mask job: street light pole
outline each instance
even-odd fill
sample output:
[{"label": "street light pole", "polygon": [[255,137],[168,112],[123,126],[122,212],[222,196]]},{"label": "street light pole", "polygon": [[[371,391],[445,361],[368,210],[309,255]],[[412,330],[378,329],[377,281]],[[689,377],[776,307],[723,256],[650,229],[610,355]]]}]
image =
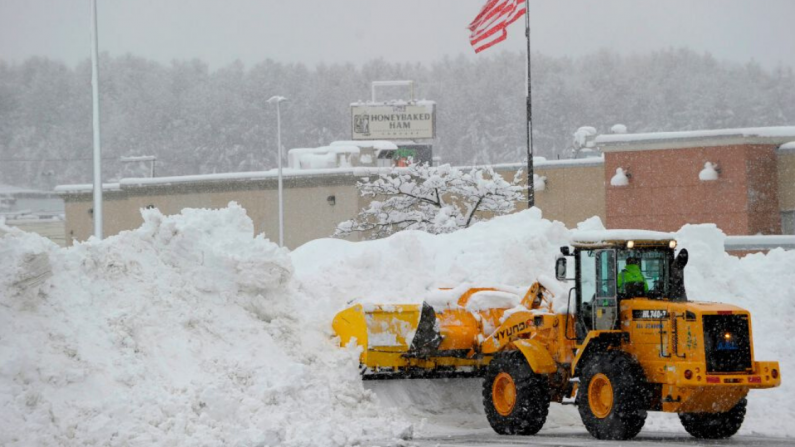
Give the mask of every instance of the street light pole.
[{"label": "street light pole", "polygon": [[276,104],[277,118],[277,135],[278,157],[278,202],[279,224],[279,244],[282,248],[284,245],[284,222],[283,199],[283,186],[282,163],[283,156],[282,152],[281,135],[280,112],[280,103],[287,100],[287,98],[280,96],[272,96],[267,102],[272,104]]}]

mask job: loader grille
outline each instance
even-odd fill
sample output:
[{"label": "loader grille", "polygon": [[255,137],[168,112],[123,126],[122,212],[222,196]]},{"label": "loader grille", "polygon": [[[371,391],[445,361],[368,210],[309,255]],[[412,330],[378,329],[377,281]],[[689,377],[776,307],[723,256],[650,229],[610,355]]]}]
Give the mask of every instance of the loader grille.
[{"label": "loader grille", "polygon": [[747,315],[703,315],[704,343],[707,372],[725,373],[734,372],[745,372],[752,368],[749,324]]}]

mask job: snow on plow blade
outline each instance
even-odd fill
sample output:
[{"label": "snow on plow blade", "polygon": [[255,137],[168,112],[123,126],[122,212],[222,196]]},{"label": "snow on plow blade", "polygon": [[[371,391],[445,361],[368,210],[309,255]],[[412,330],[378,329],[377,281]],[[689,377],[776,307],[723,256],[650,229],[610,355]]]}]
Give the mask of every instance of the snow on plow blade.
[{"label": "snow on plow blade", "polygon": [[336,334],[340,337],[340,341],[343,346],[347,345],[353,341],[362,348],[360,361],[363,366],[372,371],[388,372],[388,370],[407,366],[407,360],[402,356],[409,351],[410,345],[419,324],[422,305],[369,305],[365,306],[358,304],[339,313],[333,321],[332,326]]},{"label": "snow on plow blade", "polygon": [[332,323],[333,330],[340,338],[341,345],[345,346],[353,342],[361,347],[360,361],[365,378],[377,379],[423,377],[447,377],[472,375],[476,360],[461,358],[469,349],[463,350],[445,359],[438,358],[442,337],[436,313],[430,305],[424,303],[412,305],[364,305],[358,304],[337,314]]}]

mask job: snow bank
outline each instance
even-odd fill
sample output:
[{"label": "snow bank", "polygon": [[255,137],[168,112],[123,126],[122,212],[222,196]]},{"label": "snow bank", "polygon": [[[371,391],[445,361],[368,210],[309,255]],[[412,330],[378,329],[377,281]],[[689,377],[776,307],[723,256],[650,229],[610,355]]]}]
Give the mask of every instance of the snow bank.
[{"label": "snow bank", "polygon": [[143,227],[102,241],[93,240],[64,250],[42,238],[8,228],[0,240],[0,420],[0,445],[348,445],[374,438],[407,437],[411,426],[396,419],[391,411],[377,407],[374,395],[363,387],[358,374],[357,353],[336,348],[329,336],[328,324],[312,323],[312,305],[292,281],[292,266],[287,251],[253,233],[253,225],[243,209],[233,203],[226,210],[184,210],[181,215],[166,217],[155,210],[145,210]]},{"label": "snow bank", "polygon": [[318,306],[324,308],[330,317],[347,303],[418,303],[428,298],[440,301],[438,289],[459,287],[464,283],[485,287],[493,287],[510,292],[514,288],[529,287],[542,273],[554,278],[554,260],[560,246],[568,244],[570,232],[560,223],[542,219],[540,210],[534,209],[479,223],[466,230],[442,235],[411,231],[399,232],[385,239],[363,242],[350,242],[333,239],[321,239],[310,242],[296,249],[291,255],[297,278],[306,292],[316,298]]}]

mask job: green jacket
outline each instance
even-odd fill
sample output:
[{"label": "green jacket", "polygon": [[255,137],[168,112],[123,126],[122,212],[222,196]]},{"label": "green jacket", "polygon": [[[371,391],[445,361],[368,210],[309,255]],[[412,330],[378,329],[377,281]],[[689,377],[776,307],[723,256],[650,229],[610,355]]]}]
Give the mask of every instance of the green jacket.
[{"label": "green jacket", "polygon": [[648,285],[638,265],[629,264],[618,274],[618,280],[617,284],[620,291],[624,291],[624,283],[642,283],[644,287],[644,292],[648,292]]}]

